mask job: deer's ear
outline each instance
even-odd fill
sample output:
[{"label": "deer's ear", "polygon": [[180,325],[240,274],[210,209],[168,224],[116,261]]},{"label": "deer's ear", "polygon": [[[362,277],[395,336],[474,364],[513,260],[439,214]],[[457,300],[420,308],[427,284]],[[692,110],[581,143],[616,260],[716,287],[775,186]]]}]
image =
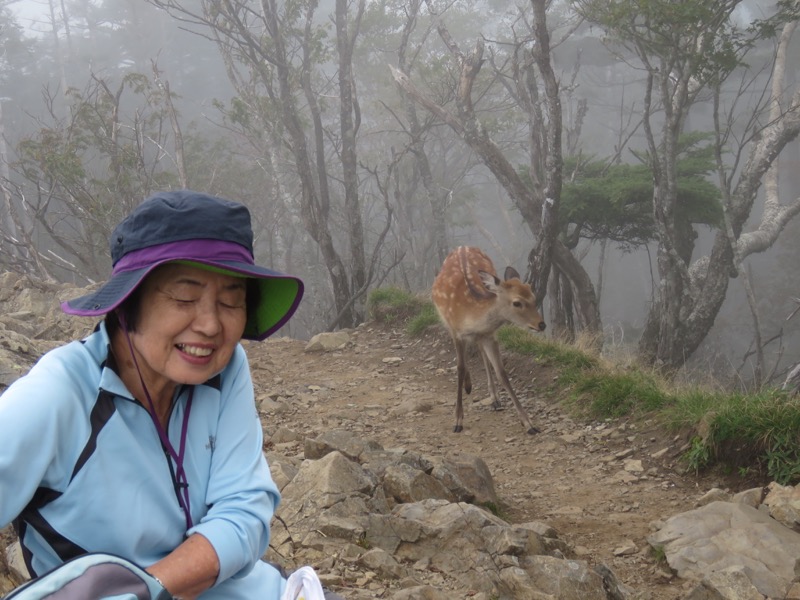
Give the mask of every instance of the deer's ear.
[{"label": "deer's ear", "polygon": [[504,280],[514,279],[515,278],[521,280],[521,278],[517,270],[510,266],[508,266],[505,270],[504,276]]},{"label": "deer's ear", "polygon": [[494,293],[501,282],[496,276],[492,274],[482,270],[478,270],[478,274],[485,288],[489,291]]}]

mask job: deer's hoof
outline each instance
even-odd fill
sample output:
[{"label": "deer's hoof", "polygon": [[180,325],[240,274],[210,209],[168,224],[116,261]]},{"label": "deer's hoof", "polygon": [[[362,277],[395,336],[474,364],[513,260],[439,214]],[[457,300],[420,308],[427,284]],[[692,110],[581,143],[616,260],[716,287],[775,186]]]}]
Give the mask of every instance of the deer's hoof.
[{"label": "deer's hoof", "polygon": [[454,433],[459,433],[463,431],[463,426],[461,425],[456,425],[453,430]]},{"label": "deer's hoof", "polygon": [[534,435],[540,433],[540,431],[539,429],[535,427],[532,427],[527,430],[527,434],[532,435]]}]

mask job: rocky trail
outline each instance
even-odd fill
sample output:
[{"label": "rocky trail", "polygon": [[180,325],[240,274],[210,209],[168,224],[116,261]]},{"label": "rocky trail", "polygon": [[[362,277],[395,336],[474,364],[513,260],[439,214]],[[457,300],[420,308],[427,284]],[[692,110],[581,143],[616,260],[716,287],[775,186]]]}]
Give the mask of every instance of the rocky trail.
[{"label": "rocky trail", "polygon": [[[506,356],[506,364],[518,395],[542,433],[528,436],[509,400],[500,411],[491,410],[483,370],[477,355],[471,356],[473,391],[465,406],[464,432],[453,433],[456,382],[454,352],[444,331],[432,331],[416,339],[403,332],[372,323],[350,332],[350,342],[336,351],[306,352],[307,342],[282,338],[247,346],[261,407],[279,406],[274,415],[267,407],[265,420],[266,437],[286,429],[310,438],[325,430],[344,429],[389,448],[403,448],[431,456],[475,455],[483,459],[491,470],[499,503],[498,514],[510,523],[540,521],[552,526],[582,560],[609,568],[638,595],[656,600],[684,597],[691,585],[673,577],[667,564],[658,561],[644,538],[653,532],[655,523],[696,507],[698,499],[708,490],[727,485],[718,478],[687,473],[679,460],[687,439],[664,431],[654,423],[582,422],[571,419],[559,401],[565,395],[553,371],[521,356]],[[302,455],[301,441],[275,443],[277,452]]]}]

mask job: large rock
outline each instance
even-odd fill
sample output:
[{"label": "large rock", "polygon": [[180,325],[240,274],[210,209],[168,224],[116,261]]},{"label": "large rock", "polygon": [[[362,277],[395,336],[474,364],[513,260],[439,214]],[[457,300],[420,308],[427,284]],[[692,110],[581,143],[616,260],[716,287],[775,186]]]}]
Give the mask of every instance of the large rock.
[{"label": "large rock", "polygon": [[800,488],[796,488],[792,486],[784,486],[773,481],[768,487],[766,496],[763,501],[764,506],[768,508],[770,516],[796,532],[800,532]]},{"label": "large rock", "polygon": [[323,433],[314,438],[306,438],[304,444],[304,455],[306,459],[319,459],[332,452],[336,451],[353,460],[359,460],[362,454],[372,451],[382,450],[381,446],[376,442],[369,440],[364,440],[345,430],[335,429]]},{"label": "large rock", "polygon": [[350,335],[344,331],[338,331],[336,332],[325,332],[317,334],[311,338],[305,348],[305,352],[328,352],[344,348],[351,340]]},{"label": "large rock", "polygon": [[769,516],[766,512],[745,504],[717,501],[697,509],[671,517],[658,532],[648,537],[648,541],[653,547],[663,549],[668,565],[676,571],[679,577],[701,581],[708,585],[714,582],[708,578],[715,573],[724,573],[731,569],[741,568],[754,588],[761,594],[773,598],[784,598],[795,578],[800,548],[800,535]]},{"label": "large rock", "polygon": [[367,497],[371,496],[378,484],[375,478],[357,463],[347,458],[338,451],[335,451],[316,461],[303,460],[296,475],[283,489],[283,496],[286,501],[296,500],[301,502],[312,494],[321,498],[323,507],[329,507],[344,498],[355,495],[359,495]]},{"label": "large rock", "polygon": [[704,577],[700,584],[688,595],[686,600],[764,600],[765,598],[751,582],[744,567],[731,567],[718,571],[713,572]]},{"label": "large rock", "polygon": [[453,493],[457,500],[483,505],[498,503],[493,480],[489,469],[485,462],[480,457],[468,455],[453,457],[445,457],[438,459],[431,475],[439,479]]},{"label": "large rock", "polygon": [[512,597],[518,600],[537,600],[544,597],[565,600],[607,600],[603,577],[582,561],[564,560],[547,556],[532,556],[522,561],[524,568],[524,575],[517,569],[508,569],[503,573],[505,582],[510,582],[509,571],[513,572],[514,592]]}]

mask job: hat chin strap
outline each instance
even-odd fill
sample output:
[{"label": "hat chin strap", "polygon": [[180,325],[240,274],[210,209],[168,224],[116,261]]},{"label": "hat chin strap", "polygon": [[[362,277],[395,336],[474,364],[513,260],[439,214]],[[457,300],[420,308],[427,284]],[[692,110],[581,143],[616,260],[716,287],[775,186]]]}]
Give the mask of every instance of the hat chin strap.
[{"label": "hat chin strap", "polygon": [[117,310],[116,314],[123,332],[137,373],[149,407],[147,411],[156,429],[168,460],[171,458],[175,464],[175,471],[173,472],[172,464],[169,465],[179,503],[184,513],[187,532],[193,525],[190,509],[190,499],[188,490],[189,484],[184,466],[185,448],[189,417],[192,405],[194,386],[190,386],[187,402],[182,423],[179,452],[175,450],[168,437],[167,433],[158,418],[152,398],[146,385],[134,350],[125,318],[121,311]]}]

